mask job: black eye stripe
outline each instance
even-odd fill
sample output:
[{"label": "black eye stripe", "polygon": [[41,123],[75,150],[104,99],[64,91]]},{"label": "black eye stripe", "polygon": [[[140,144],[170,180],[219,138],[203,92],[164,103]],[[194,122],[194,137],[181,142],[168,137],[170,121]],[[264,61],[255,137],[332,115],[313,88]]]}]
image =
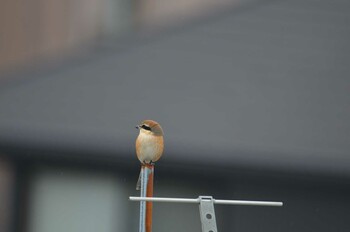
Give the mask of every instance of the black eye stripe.
[{"label": "black eye stripe", "polygon": [[142,125],[141,128],[143,128],[143,129],[151,131],[151,128],[145,125]]}]

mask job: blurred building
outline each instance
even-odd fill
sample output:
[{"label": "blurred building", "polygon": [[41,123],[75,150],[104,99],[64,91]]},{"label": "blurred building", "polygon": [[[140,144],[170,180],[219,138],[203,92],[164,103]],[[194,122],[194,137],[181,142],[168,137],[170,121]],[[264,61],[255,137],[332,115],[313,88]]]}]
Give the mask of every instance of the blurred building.
[{"label": "blurred building", "polygon": [[[139,171],[139,163],[134,154],[134,142],[137,135],[134,125],[141,120],[149,118],[159,121],[165,130],[165,155],[156,165],[155,180],[155,195],[163,197],[183,197],[194,198],[200,195],[211,195],[218,199],[242,199],[284,201],[284,208],[241,207],[221,206],[216,207],[219,231],[348,231],[350,227],[348,216],[350,212],[349,184],[350,150],[349,66],[350,54],[350,4],[346,1],[307,0],[255,1],[174,1],[32,1],[28,3],[20,0],[3,2],[0,24],[2,29],[0,63],[2,71],[0,93],[0,231],[35,232],[54,231],[101,231],[138,231],[138,203],[128,201],[129,195],[138,195],[135,186]],[[197,205],[165,204],[154,205],[154,231],[201,231]],[[51,58],[56,65],[48,67]],[[19,68],[21,72],[8,72]]]},{"label": "blurred building", "polygon": [[55,62],[60,61],[75,54],[81,54],[92,49],[104,39],[109,38],[117,38],[144,28],[154,28],[164,27],[171,24],[181,23],[239,2],[235,0],[204,1],[194,0],[181,1],[127,0],[50,0],[46,1],[38,0],[27,1],[23,0],[2,0],[0,12],[1,17],[0,24],[0,52],[0,72],[11,71],[21,68],[26,68],[47,61]]}]

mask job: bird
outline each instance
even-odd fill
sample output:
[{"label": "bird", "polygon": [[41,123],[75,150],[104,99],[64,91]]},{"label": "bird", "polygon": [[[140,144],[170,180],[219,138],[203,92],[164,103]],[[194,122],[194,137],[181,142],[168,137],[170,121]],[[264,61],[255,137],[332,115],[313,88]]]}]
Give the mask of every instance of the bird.
[{"label": "bird", "polygon": [[[139,130],[139,134],[136,140],[136,153],[138,158],[142,165],[154,165],[156,161],[160,159],[163,153],[164,147],[163,130],[159,123],[153,120],[143,120],[140,124],[135,127]],[[141,177],[140,175],[135,189],[140,190],[141,182]]]}]

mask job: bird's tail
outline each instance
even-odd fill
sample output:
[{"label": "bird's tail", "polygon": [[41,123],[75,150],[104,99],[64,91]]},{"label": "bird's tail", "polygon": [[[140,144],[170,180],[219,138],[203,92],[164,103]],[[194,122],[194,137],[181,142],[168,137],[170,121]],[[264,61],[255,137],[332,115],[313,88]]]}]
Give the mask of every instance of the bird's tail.
[{"label": "bird's tail", "polygon": [[138,180],[136,186],[136,190],[140,190],[141,188],[141,169],[140,172]]}]

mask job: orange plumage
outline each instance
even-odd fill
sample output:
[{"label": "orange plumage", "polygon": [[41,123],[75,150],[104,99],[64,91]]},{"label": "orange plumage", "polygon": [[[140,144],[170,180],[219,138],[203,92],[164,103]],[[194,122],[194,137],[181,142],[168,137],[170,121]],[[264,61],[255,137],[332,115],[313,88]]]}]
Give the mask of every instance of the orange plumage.
[{"label": "orange plumage", "polygon": [[[160,159],[163,153],[164,148],[163,131],[160,125],[156,121],[150,120],[144,120],[135,128],[138,128],[140,132],[136,140],[136,153],[138,158],[142,164],[153,164]],[[140,182],[138,180],[137,189],[139,189]]]}]

